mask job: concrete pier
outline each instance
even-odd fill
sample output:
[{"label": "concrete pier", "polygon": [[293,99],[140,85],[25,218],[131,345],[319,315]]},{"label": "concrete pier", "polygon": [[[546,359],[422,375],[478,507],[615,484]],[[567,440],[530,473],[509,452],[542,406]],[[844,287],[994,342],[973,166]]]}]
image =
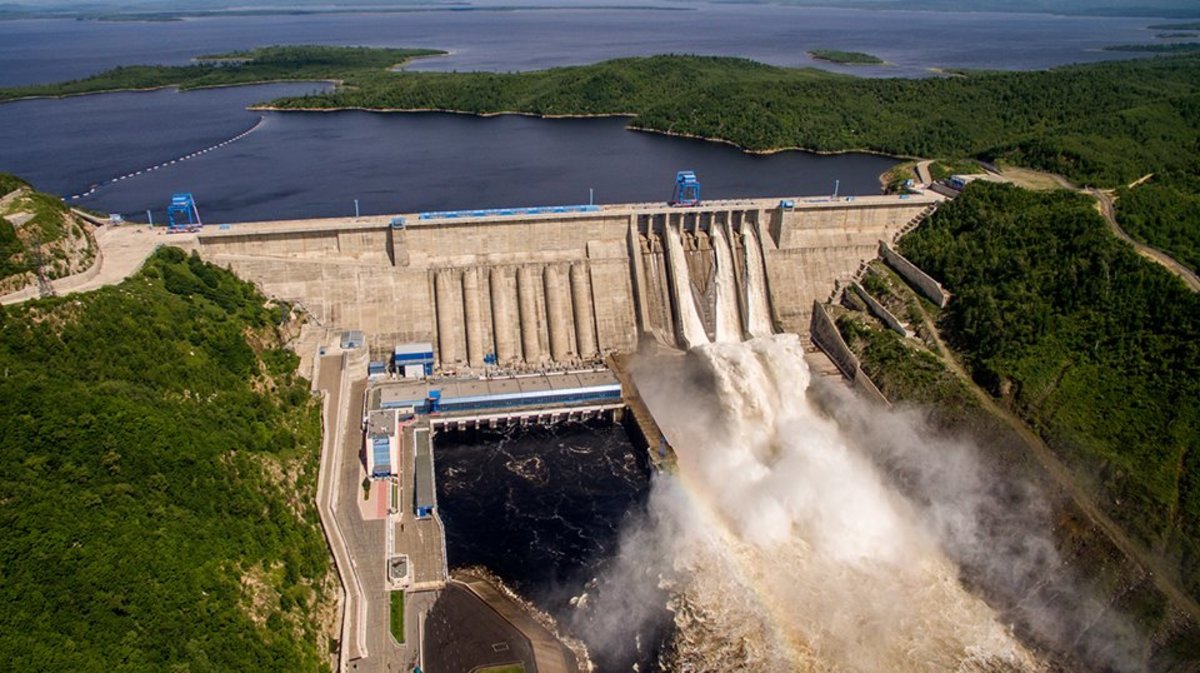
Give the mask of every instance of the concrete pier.
[{"label": "concrete pier", "polygon": [[512,290],[508,275],[502,267],[494,267],[491,272],[490,282],[491,294],[491,302],[497,359],[500,366],[511,366],[519,360],[511,296]]},{"label": "concrete pier", "polygon": [[475,367],[483,367],[485,354],[484,341],[485,323],[482,318],[478,269],[468,268],[463,273],[462,286],[468,359],[470,366]]},{"label": "concrete pier", "polygon": [[596,346],[592,308],[591,291],[586,270],[583,264],[577,263],[570,267],[570,279],[575,328],[579,357],[587,359],[592,358],[598,354]]},{"label": "concrete pier", "polygon": [[517,281],[518,291],[518,304],[520,319],[521,342],[525,363],[531,365],[539,365],[542,360],[540,340],[540,334],[535,281],[532,269],[528,266],[523,266],[518,269]]},{"label": "concrete pier", "polygon": [[435,287],[439,352],[439,360],[444,364],[457,364],[461,362],[462,322],[462,312],[459,291],[460,287],[449,269],[435,273]]},{"label": "concrete pier", "polygon": [[565,303],[569,301],[564,295],[558,272],[554,266],[547,266],[543,271],[547,324],[551,358],[556,362],[563,363],[574,355],[570,346],[571,337],[570,333],[571,325]]}]

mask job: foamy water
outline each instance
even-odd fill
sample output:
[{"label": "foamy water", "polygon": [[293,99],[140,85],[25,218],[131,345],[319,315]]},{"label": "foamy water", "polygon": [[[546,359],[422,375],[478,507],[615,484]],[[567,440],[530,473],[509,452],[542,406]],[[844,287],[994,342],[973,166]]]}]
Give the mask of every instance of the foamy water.
[{"label": "foamy water", "polygon": [[663,552],[673,559],[672,590],[678,630],[666,667],[671,670],[923,671],[1042,670],[985,603],[960,587],[955,570],[907,501],[890,488],[871,462],[854,448],[835,423],[818,413],[806,397],[809,375],[797,337],[782,335],[744,342],[700,345],[688,355],[654,364],[655,375],[639,381],[643,395],[678,455],[679,473],[658,478],[652,496]]}]

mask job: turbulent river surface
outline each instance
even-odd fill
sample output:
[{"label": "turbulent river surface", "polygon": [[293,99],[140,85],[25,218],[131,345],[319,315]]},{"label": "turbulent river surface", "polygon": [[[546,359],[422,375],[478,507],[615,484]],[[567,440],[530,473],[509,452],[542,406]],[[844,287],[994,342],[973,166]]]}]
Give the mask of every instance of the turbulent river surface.
[{"label": "turbulent river surface", "polygon": [[618,558],[621,532],[645,519],[651,479],[644,452],[634,448],[621,425],[596,421],[507,432],[448,433],[437,436],[436,457],[439,505],[447,531],[448,562],[452,568],[483,566],[558,621],[561,631],[584,641],[600,671],[627,671],[637,662],[643,671],[652,670],[671,625],[665,594],[661,595],[656,582],[642,583],[656,609],[649,609],[646,621],[617,635],[619,643],[598,639],[595,622],[614,615],[593,611],[594,595],[624,594],[624,588],[613,590],[608,573]]},{"label": "turbulent river surface", "polygon": [[797,338],[785,335],[739,343],[699,344],[688,353],[637,364],[643,393],[679,456],[678,471],[653,475],[620,426],[596,423],[501,433],[446,434],[439,437],[436,452],[440,504],[447,529],[451,567],[484,566],[557,621],[562,632],[585,642],[598,671],[658,670],[719,671],[1039,671],[1044,667],[1016,640],[994,610],[960,586],[957,567],[941,550],[942,541],[916,508],[892,488],[853,439],[814,407],[808,396],[809,376]]}]

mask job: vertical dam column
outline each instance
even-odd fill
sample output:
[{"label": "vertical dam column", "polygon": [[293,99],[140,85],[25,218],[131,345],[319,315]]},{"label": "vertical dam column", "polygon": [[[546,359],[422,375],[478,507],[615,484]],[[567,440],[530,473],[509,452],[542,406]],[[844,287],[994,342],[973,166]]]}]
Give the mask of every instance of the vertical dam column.
[{"label": "vertical dam column", "polygon": [[517,351],[517,338],[514,332],[514,319],[509,280],[501,267],[492,267],[490,278],[491,303],[497,360],[500,365],[510,365],[520,357]]},{"label": "vertical dam column", "polygon": [[667,259],[670,270],[670,279],[678,316],[679,336],[684,347],[689,349],[698,345],[709,343],[705,327],[700,317],[694,300],[686,257],[681,241],[680,233],[676,226],[668,224],[665,228]]},{"label": "vertical dam column", "polygon": [[742,226],[746,273],[746,302],[747,330],[752,337],[766,336],[773,333],[762,248],[752,222],[743,221]]},{"label": "vertical dam column", "polygon": [[449,365],[462,361],[459,346],[462,338],[461,329],[461,305],[458,300],[457,293],[459,285],[454,279],[452,271],[443,269],[436,272],[435,281],[436,320],[438,330],[439,360],[442,365]]},{"label": "vertical dam column", "polygon": [[530,364],[538,364],[541,360],[538,320],[538,309],[536,299],[536,290],[533,270],[529,267],[523,266],[518,269],[517,277],[521,340],[525,363]]},{"label": "vertical dam column", "polygon": [[738,308],[737,289],[732,252],[725,237],[722,225],[714,222],[711,226],[711,238],[716,260],[716,309],[715,324],[716,342],[740,342],[742,335],[741,316]]},{"label": "vertical dam column", "polygon": [[478,269],[468,268],[463,272],[462,285],[466,335],[467,355],[470,366],[475,367],[482,367],[484,363],[484,326],[481,313]]},{"label": "vertical dam column", "polygon": [[553,266],[546,266],[543,275],[550,353],[552,359],[556,362],[566,362],[571,355],[570,338],[570,325],[565,304],[567,300],[564,295],[558,270]]},{"label": "vertical dam column", "polygon": [[576,334],[579,357],[586,359],[594,357],[597,353],[591,296],[587,269],[583,264],[577,263],[570,266],[570,281]]}]

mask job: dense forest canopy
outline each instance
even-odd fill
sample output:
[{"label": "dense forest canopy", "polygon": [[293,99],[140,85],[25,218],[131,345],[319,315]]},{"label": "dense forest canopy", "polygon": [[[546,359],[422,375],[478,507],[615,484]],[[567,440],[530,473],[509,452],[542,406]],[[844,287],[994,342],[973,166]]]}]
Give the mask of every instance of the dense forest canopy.
[{"label": "dense forest canopy", "polygon": [[0,560],[0,659],[10,671],[324,671],[330,642],[320,634],[319,612],[332,608],[327,554],[312,505],[320,434],[319,408],[296,373],[296,357],[280,348],[274,329],[286,311],[268,306],[252,285],[174,248],[158,251],[135,278],[95,292],[0,308],[0,400]]},{"label": "dense forest canopy", "polygon": [[943,282],[954,295],[940,325],[982,385],[1008,402],[1073,466],[1096,479],[1103,507],[1150,548],[1164,552],[1178,563],[1188,592],[1200,597],[1200,339],[1200,297],[1163,269],[1140,258],[1130,247],[1111,235],[1089,198],[1068,192],[1035,193],[1005,185],[976,182],[901,242],[904,254]]}]

